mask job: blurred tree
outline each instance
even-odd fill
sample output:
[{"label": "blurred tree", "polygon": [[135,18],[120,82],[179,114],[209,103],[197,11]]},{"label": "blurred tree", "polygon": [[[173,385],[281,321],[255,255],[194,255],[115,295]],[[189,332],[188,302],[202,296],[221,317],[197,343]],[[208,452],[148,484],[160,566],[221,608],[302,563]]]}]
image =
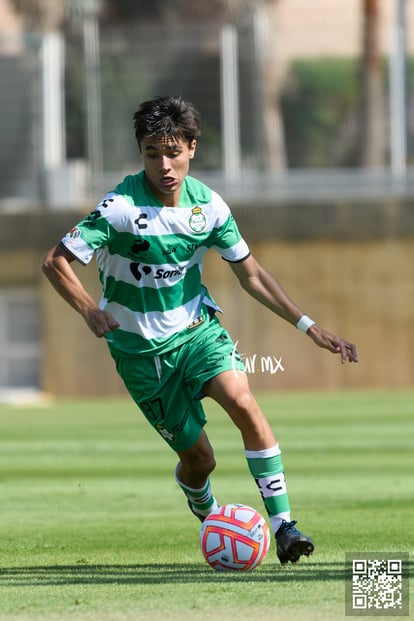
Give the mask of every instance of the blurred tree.
[{"label": "blurred tree", "polygon": [[319,57],[319,58],[297,60],[290,66],[288,82],[282,96],[282,111],[286,141],[286,149],[289,168],[355,167],[357,155],[356,149],[359,96],[358,78],[359,66],[358,60],[350,58]]},{"label": "blurred tree", "polygon": [[104,19],[122,21],[157,19],[161,18],[168,23],[183,22],[207,21],[222,22],[233,18],[236,13],[240,11],[241,5],[252,4],[247,0],[210,0],[206,2],[194,2],[194,0],[153,0],[149,3],[145,0],[105,0]]},{"label": "blurred tree", "polygon": [[283,88],[287,72],[287,66],[283,59],[277,44],[277,39],[274,35],[277,29],[278,13],[280,6],[280,0],[255,0],[255,19],[257,31],[257,51],[259,80],[258,81],[259,86],[257,94],[258,102],[258,113],[261,120],[260,165],[263,170],[272,171],[279,171],[286,168],[287,162],[284,129],[281,109]]},{"label": "blurred tree", "polygon": [[362,10],[363,40],[360,79],[361,77],[360,94],[361,98],[359,142],[360,165],[369,168],[382,167],[386,162],[387,138],[386,117],[386,99],[384,83],[384,64],[380,54],[379,45],[379,0],[362,0]]}]

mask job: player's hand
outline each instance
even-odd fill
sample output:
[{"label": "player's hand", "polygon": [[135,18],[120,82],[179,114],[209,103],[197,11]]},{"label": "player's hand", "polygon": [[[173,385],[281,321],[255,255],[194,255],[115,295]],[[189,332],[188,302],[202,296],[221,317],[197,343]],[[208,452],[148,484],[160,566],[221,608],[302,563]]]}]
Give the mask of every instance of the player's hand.
[{"label": "player's hand", "polygon": [[358,357],[355,345],[321,328],[316,323],[310,327],[307,333],[318,346],[327,349],[333,353],[337,353],[340,354],[342,364],[349,362],[358,362]]},{"label": "player's hand", "polygon": [[98,309],[94,309],[86,312],[84,318],[88,326],[91,330],[98,338],[102,338],[106,334],[115,330],[120,326],[119,322],[116,320],[110,312]]}]

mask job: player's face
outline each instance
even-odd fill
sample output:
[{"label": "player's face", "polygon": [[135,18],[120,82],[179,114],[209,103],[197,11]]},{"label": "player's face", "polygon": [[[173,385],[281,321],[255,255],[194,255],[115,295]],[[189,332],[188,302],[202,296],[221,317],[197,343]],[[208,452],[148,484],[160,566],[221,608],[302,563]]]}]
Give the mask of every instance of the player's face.
[{"label": "player's face", "polygon": [[147,136],[142,139],[140,145],[146,179],[154,194],[165,206],[177,207],[179,204],[180,193],[182,184],[189,169],[190,161],[194,156],[197,141],[193,140],[190,144],[182,139],[172,139],[167,137],[160,139],[155,139]]}]

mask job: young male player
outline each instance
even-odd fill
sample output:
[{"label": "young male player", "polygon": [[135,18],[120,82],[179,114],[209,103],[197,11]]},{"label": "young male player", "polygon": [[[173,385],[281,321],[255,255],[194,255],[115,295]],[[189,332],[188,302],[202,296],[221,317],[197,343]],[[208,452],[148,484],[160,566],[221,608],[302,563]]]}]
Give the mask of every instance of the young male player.
[{"label": "young male player", "polygon": [[[200,400],[206,395],[220,404],[241,432],[248,466],[258,486],[276,538],[278,558],[282,564],[313,553],[313,541],[297,530],[291,518],[280,448],[266,418],[251,392],[242,361],[234,352],[234,343],[215,315],[219,308],[200,280],[204,254],[212,247],[228,263],[244,289],[274,313],[310,336],[316,345],[339,355],[342,363],[358,361],[355,346],[320,327],[302,312],[277,282],[254,258],[240,233],[227,205],[217,193],[188,175],[190,160],[194,157],[199,129],[199,115],[192,105],[177,97],[159,97],[141,104],[133,117],[135,134],[143,162],[143,171],[126,178],[100,202],[92,213],[79,222],[45,257],[42,269],[59,294],[80,314],[97,337],[105,337],[118,371],[131,395],[149,422],[179,456],[175,477],[187,498],[189,508],[201,521],[218,506],[211,490],[209,477],[215,466],[214,453],[204,429],[206,420]],[[98,306],[87,292],[71,267],[74,260],[87,265],[95,254],[102,286],[102,296]]]}]

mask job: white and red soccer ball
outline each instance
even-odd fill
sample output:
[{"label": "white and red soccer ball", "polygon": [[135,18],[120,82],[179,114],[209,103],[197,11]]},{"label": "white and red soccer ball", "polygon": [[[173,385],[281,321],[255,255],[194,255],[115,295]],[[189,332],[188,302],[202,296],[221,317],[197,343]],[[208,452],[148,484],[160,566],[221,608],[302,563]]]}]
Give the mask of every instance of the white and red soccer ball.
[{"label": "white and red soccer ball", "polygon": [[270,532],[264,517],[254,509],[242,504],[228,504],[220,507],[217,511],[207,516],[202,524],[200,532],[200,543],[202,554],[209,565],[217,571],[249,571],[259,566],[268,553],[270,545]]}]

